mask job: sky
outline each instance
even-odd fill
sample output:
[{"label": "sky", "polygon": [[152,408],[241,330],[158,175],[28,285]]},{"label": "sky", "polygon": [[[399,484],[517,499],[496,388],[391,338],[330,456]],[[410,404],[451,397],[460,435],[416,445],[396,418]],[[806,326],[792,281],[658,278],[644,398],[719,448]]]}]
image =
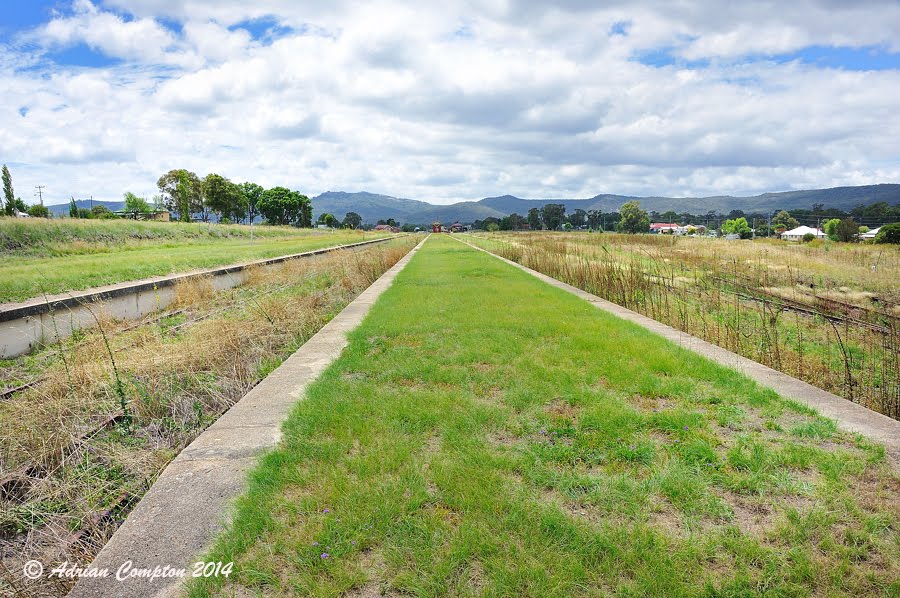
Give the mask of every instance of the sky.
[{"label": "sky", "polygon": [[900,182],[900,0],[797,0],[790,2],[570,0],[555,3],[525,0],[442,1],[149,0],[0,0],[0,160],[10,168],[17,196],[36,203],[35,185],[44,185],[45,204],[64,203],[69,197],[117,200],[126,190],[152,197],[158,177],[173,167],[295,189],[312,196],[325,191],[367,191],[443,204],[509,193],[526,198],[590,197],[602,193],[679,196],[746,195],[783,190]]}]

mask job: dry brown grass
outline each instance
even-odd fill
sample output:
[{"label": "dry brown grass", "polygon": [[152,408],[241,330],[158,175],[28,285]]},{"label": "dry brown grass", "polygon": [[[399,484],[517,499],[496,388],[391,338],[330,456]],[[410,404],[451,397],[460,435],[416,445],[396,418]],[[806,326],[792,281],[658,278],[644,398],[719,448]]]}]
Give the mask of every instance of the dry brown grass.
[{"label": "dry brown grass", "polygon": [[[210,282],[202,279],[178,286],[178,303],[191,326],[178,319],[126,331],[127,325],[101,318],[102,327],[45,350],[49,355],[44,361],[46,378],[35,387],[0,404],[0,479],[12,472],[21,472],[22,483],[10,485],[0,500],[0,561],[19,581],[0,576],[0,593],[6,591],[3,583],[21,583],[21,564],[33,557],[48,563],[67,560],[87,563],[127,511],[128,501],[141,495],[152,480],[179,451],[264,376],[411,248],[412,239],[386,245],[289,262],[253,270],[246,285],[213,295]],[[34,587],[28,590],[59,595],[59,587]],[[98,429],[113,414],[122,414],[122,403],[127,416]],[[96,514],[114,506],[111,516],[97,521]],[[119,505],[115,502],[124,493],[130,498]],[[76,530],[86,530],[78,539],[71,535]]]}]

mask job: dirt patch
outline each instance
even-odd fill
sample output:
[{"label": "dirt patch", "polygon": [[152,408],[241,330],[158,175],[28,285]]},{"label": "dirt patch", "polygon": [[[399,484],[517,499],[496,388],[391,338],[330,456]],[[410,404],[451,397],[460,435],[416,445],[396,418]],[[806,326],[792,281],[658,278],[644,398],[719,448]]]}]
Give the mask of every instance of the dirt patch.
[{"label": "dirt patch", "polygon": [[506,447],[510,447],[514,446],[518,443],[519,439],[504,429],[500,429],[488,433],[486,437],[490,444]]},{"label": "dirt patch", "polygon": [[391,590],[385,578],[387,568],[380,550],[370,549],[362,552],[359,559],[360,569],[365,573],[368,580],[365,584],[350,589],[342,594],[346,598],[363,598],[396,597],[402,596],[399,592]]},{"label": "dirt patch", "polygon": [[860,477],[852,480],[849,484],[852,494],[856,497],[859,507],[871,513],[888,511],[897,521],[900,521],[900,474],[893,470],[879,472],[874,468],[868,467]]},{"label": "dirt patch", "polygon": [[774,525],[774,510],[768,500],[748,497],[725,491],[721,496],[733,513],[733,517],[728,523],[737,526],[743,534],[758,538],[763,538],[768,530]]},{"label": "dirt patch", "polygon": [[685,538],[688,534],[688,530],[680,513],[672,506],[667,502],[657,506],[657,510],[655,510],[648,515],[648,524],[668,536],[678,538]]},{"label": "dirt patch", "polygon": [[629,400],[632,405],[645,412],[656,412],[669,409],[675,406],[675,402],[667,397],[648,397],[643,395],[635,394]]},{"label": "dirt patch", "polygon": [[545,412],[552,416],[557,418],[569,420],[574,424],[577,422],[577,416],[579,409],[571,405],[567,402],[558,397],[545,407]]}]

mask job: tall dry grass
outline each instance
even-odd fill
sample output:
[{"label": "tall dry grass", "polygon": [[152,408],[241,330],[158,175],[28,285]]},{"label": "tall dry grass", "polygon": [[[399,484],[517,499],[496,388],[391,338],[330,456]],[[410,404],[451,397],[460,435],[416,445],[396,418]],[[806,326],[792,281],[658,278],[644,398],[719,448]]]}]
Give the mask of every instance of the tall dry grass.
[{"label": "tall dry grass", "polygon": [[[408,252],[415,241],[408,239],[355,251],[335,253],[254,270],[245,285],[213,295],[202,281],[178,289],[182,314],[136,329],[104,319],[105,337],[95,330],[44,351],[58,356],[46,360],[46,378],[34,388],[0,404],[0,478],[15,476],[0,495],[0,572],[10,584],[19,583],[3,573],[3,567],[16,574],[27,559],[36,558],[44,562],[89,561],[133,503],[179,451],[371,283]],[[29,586],[28,592],[60,594],[60,586]],[[127,409],[130,421],[109,418],[120,414]],[[118,391],[117,376],[125,395],[124,406]]]},{"label": "tall dry grass", "polygon": [[[893,248],[842,246],[829,249],[763,244],[643,235],[534,234],[484,236],[481,245],[497,254],[796,377],[896,419],[900,419],[900,316],[895,303],[900,299],[900,252]],[[873,263],[879,276],[871,277]]]}]

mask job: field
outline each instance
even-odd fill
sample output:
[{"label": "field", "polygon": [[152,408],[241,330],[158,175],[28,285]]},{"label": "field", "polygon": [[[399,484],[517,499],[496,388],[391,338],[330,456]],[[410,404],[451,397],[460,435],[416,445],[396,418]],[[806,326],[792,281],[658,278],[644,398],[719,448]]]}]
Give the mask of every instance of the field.
[{"label": "field", "polygon": [[234,574],[193,585],[192,595],[416,596],[747,595],[896,595],[900,589],[900,479],[880,446],[836,430],[835,424],[725,368],[716,365],[447,236],[434,235],[424,245],[354,333],[346,351],[308,391],[286,422],[281,446],[264,457],[208,560],[235,562]]},{"label": "field", "polygon": [[900,248],[893,246],[827,243],[795,244],[769,240],[735,241],[645,235],[534,233],[472,235],[469,240],[486,249],[803,380],[900,420]]},{"label": "field", "polygon": [[15,301],[119,282],[290,254],[324,247],[376,238],[385,235],[344,230],[333,231],[264,226],[254,226],[254,240],[250,241],[250,226],[235,225],[141,222],[122,220],[91,221],[0,218],[0,303]]},{"label": "field", "polygon": [[[16,360],[0,361],[0,390],[26,382],[35,383],[25,390],[0,397],[0,594],[63,595],[68,584],[45,579],[25,587],[21,573],[23,562],[37,558],[46,563],[89,562],[159,473],[180,450],[408,251],[416,240],[401,238],[358,250],[296,260],[254,271],[247,284],[214,295],[208,279],[183,284],[177,288],[178,303],[137,323],[111,321],[97,308],[101,326]],[[296,237],[295,243],[312,240],[309,235]]]}]

